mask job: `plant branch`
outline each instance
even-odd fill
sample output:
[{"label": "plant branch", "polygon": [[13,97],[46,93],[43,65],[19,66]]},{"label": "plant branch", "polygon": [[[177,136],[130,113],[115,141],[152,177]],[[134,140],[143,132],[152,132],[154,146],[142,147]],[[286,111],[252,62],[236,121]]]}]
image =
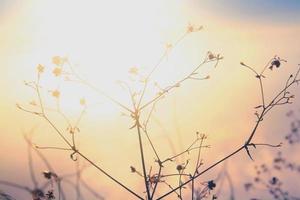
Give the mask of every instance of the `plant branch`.
[{"label": "plant branch", "polygon": [[[235,155],[244,149],[246,150],[250,158],[252,159],[251,155],[249,151],[248,146],[254,146],[255,148],[255,145],[251,144],[252,139],[254,136],[260,123],[262,122],[263,118],[266,114],[266,110],[271,106],[274,101],[275,100],[285,91],[294,84],[299,82],[299,80],[297,78],[298,74],[299,76],[300,66],[299,68],[295,74],[293,81],[290,84],[286,85],[284,89],[282,90],[276,95],[268,106],[264,107],[260,114],[256,123],[245,144],[241,146],[231,153],[213,164],[208,167],[204,170],[197,174],[196,176],[192,177],[187,181],[181,184],[181,185],[166,193],[157,199],[158,200],[163,198],[167,196],[175,191],[179,189],[183,186],[189,183],[203,174],[208,171],[212,169],[216,166]],[[254,70],[255,69],[249,68],[248,66],[243,63],[240,64],[247,67],[256,74],[258,73]],[[274,107],[273,105],[272,109]]]},{"label": "plant branch", "polygon": [[147,178],[147,174],[146,169],[144,156],[143,145],[142,140],[140,127],[141,127],[139,120],[139,117],[137,113],[135,117],[136,123],[135,121],[138,134],[139,146],[141,158],[142,167],[143,171],[143,174],[145,185],[146,190],[147,194],[147,199],[151,199],[150,189],[149,188],[149,184]]},{"label": "plant branch", "polygon": [[158,100],[159,99],[164,95],[173,89],[179,87],[181,83],[182,83],[187,80],[193,78],[194,75],[196,74],[200,67],[207,63],[214,61],[217,61],[223,58],[221,57],[217,57],[217,58],[210,60],[207,58],[205,58],[203,62],[202,62],[194,68],[194,70],[186,76],[180,80],[178,81],[174,84],[168,87],[167,87],[160,92],[157,96],[153,98],[141,106],[140,109],[141,110],[147,107]]}]

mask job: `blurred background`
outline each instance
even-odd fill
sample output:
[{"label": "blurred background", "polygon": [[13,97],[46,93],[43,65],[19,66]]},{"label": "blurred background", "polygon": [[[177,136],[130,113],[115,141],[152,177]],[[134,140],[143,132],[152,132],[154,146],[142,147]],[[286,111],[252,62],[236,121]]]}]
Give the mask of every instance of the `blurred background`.
[{"label": "blurred background", "polygon": [[[131,118],[122,115],[123,110],[102,95],[98,95],[85,86],[53,75],[54,65],[51,61],[54,56],[67,57],[78,74],[100,89],[124,104],[130,106],[130,98],[126,90],[119,86],[120,81],[132,82],[132,75],[127,71],[136,68],[140,74],[149,72],[164,52],[167,44],[173,44],[184,35],[188,26],[205,27],[201,31],[189,34],[174,47],[153,74],[152,79],[158,86],[165,87],[183,77],[197,66],[205,57],[209,50],[224,57],[216,68],[212,65],[207,65],[203,70],[203,76],[210,75],[210,79],[203,81],[188,81],[179,88],[171,92],[158,103],[149,124],[149,132],[159,153],[164,157],[186,149],[193,141],[197,131],[208,135],[207,143],[212,147],[203,151],[204,168],[243,144],[255,124],[254,107],[260,104],[259,84],[251,72],[240,65],[241,61],[260,71],[275,54],[286,60],[280,68],[266,71],[265,88],[266,101],[270,100],[284,85],[289,75],[298,69],[300,50],[300,2],[295,0],[247,1],[230,0],[214,1],[194,0],[112,1],[30,0],[26,1],[12,0],[0,0],[0,67],[2,74],[0,81],[0,160],[0,179],[32,187],[29,173],[27,145],[22,135],[34,129],[33,142],[41,146],[65,146],[46,121],[38,117],[19,110],[16,104],[32,109],[37,109],[31,104],[38,101],[36,94],[31,88],[25,86],[24,81],[35,81],[37,77],[36,67],[41,63],[45,68],[41,80],[44,103],[50,108],[55,106],[55,97],[51,96],[53,91],[59,87],[62,112],[72,121],[76,121],[82,110],[79,100],[85,98],[87,109],[80,122],[77,139],[80,150],[110,173],[142,194],[143,179],[135,174],[130,173],[130,165],[141,170],[137,136],[134,129],[129,129],[132,125]],[[245,191],[244,184],[252,180],[255,173],[254,166],[271,161],[278,150],[273,148],[258,147],[253,153],[254,163],[243,151],[225,164],[234,186],[236,199],[249,199],[253,197],[265,199],[272,199],[264,189],[251,193]],[[300,162],[297,145],[290,147],[284,138],[290,130],[290,120],[285,114],[291,110],[299,114],[299,88],[295,87],[291,91],[297,96],[293,104],[275,108],[261,125],[254,139],[258,143],[269,143],[276,144],[283,142],[281,149],[294,162]],[[96,191],[107,199],[129,199],[133,197],[92,167],[88,167],[82,174],[82,178]],[[74,173],[77,165],[69,158],[69,152],[52,150],[41,151],[59,174]],[[285,183],[284,187],[296,196],[300,196],[298,189],[300,184],[292,173],[284,172],[280,174]],[[4,191],[18,199],[29,199],[24,191],[0,184],[0,190]],[[38,157],[34,156],[34,169],[40,181],[44,180],[41,173],[46,167]],[[50,112],[50,117],[57,126],[63,130],[67,128],[64,120],[59,114]],[[145,143],[145,154],[148,167],[154,164],[155,157],[152,153],[149,145]],[[222,165],[199,179],[199,183],[215,178],[222,168]],[[66,183],[66,190],[70,200],[75,198],[74,188]],[[225,184],[221,199],[229,199],[229,187]],[[86,200],[95,198],[86,189],[81,189]],[[157,92],[153,86],[144,98],[149,99]],[[173,171],[176,167],[176,163],[167,170]],[[161,194],[169,188],[161,187]],[[195,154],[190,154],[191,160],[195,159]],[[75,182],[75,177],[71,177],[71,181]]]}]

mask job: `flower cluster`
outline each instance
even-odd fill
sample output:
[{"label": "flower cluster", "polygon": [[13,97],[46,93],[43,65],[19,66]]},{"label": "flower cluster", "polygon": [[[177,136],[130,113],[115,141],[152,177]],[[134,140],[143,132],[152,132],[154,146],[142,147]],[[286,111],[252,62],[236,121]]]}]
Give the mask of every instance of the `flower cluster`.
[{"label": "flower cluster", "polygon": [[[205,186],[201,188],[198,188],[194,193],[194,198],[197,200],[207,199],[207,198],[210,194],[212,190],[216,187],[216,184],[214,180],[211,180],[203,184]],[[214,195],[212,195],[212,200],[217,199],[217,197],[214,193]]]}]

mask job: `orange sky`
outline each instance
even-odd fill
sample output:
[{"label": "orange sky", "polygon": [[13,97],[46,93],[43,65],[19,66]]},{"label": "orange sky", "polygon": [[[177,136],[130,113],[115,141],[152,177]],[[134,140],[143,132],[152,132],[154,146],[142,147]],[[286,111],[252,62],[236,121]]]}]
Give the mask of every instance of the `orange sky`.
[{"label": "orange sky", "polygon": [[[128,69],[136,65],[142,72],[151,69],[163,52],[165,43],[174,43],[184,32],[188,24],[204,25],[203,31],[189,35],[176,47],[153,75],[153,79],[162,85],[170,84],[191,70],[202,60],[207,51],[220,53],[224,58],[217,68],[205,71],[205,75],[210,73],[211,79],[202,82],[192,81],[187,83],[160,102],[154,115],[157,120],[164,124],[164,132],[155,119],[151,124],[151,134],[163,155],[169,155],[171,151],[167,144],[166,135],[171,138],[179,150],[181,144],[187,146],[193,139],[195,131],[206,132],[209,136],[209,142],[213,147],[206,155],[207,164],[226,154],[243,142],[254,124],[253,108],[259,103],[259,86],[252,74],[239,65],[240,60],[260,70],[269,59],[278,54],[289,62],[275,72],[268,72],[268,79],[266,83],[266,96],[271,97],[278,88],[283,85],[288,75],[296,70],[299,59],[300,29],[298,23],[277,16],[278,20],[259,20],[254,17],[250,20],[242,15],[226,15],[225,8],[212,9],[215,4],[203,3],[203,7],[195,6],[194,1],[152,1],[147,3],[134,0],[127,2],[108,2],[101,4],[94,1],[88,3],[65,1],[31,1],[8,3],[0,13],[0,64],[3,75],[0,81],[1,96],[0,107],[0,136],[1,178],[6,179],[28,181],[25,167],[26,161],[25,143],[22,138],[22,130],[28,130],[37,125],[35,142],[41,144],[62,144],[45,122],[18,110],[14,104],[19,103],[26,105],[35,98],[34,93],[24,86],[23,81],[35,80],[37,64],[45,64],[46,72],[44,78],[46,86],[45,99],[52,99],[46,91],[55,88],[58,81],[50,75],[52,70],[51,58],[56,55],[67,56],[75,65],[78,72],[100,88],[126,104],[129,102],[127,94],[116,85],[116,80],[128,80]],[[131,124],[130,120],[120,116],[120,109],[102,97],[95,97],[87,88],[66,82],[65,91],[64,110],[73,120],[80,111],[79,99],[83,97],[91,104],[81,123],[80,146],[84,152],[118,177],[127,181],[133,187],[143,184],[139,179],[128,173],[130,164],[139,166],[138,142],[134,131],[128,129]],[[267,137],[271,137],[274,144],[284,138],[280,135],[273,137],[273,132],[286,132],[289,128],[286,122],[285,114],[288,109],[299,108],[298,100],[295,104],[275,111],[271,117],[265,121],[256,140],[262,141]],[[105,178],[91,169],[87,171],[86,178],[97,186],[101,187],[109,199],[117,199],[125,194],[118,186],[111,187],[112,183]],[[245,170],[245,177],[252,173],[252,164],[245,155],[240,155],[229,164],[236,184],[240,183],[244,180],[236,175],[236,169],[242,166]],[[74,166],[67,155],[46,151],[55,164],[55,159],[66,160],[56,167],[63,171]],[[254,155],[260,158],[266,158],[271,154],[267,151]],[[61,119],[53,114],[53,120],[62,127]],[[249,165],[244,166],[237,160],[241,159]],[[146,155],[151,161],[152,156],[147,150]],[[179,143],[177,134],[181,134]]]}]

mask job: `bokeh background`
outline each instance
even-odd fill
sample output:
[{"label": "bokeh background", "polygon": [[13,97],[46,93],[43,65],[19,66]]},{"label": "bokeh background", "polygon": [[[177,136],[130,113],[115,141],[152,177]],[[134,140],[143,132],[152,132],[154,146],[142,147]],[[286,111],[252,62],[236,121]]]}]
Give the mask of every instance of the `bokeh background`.
[{"label": "bokeh background", "polygon": [[[203,59],[207,51],[221,54],[224,58],[216,69],[211,66],[203,73],[211,75],[211,79],[204,81],[191,81],[171,93],[158,104],[151,125],[150,134],[160,153],[165,156],[173,154],[169,142],[170,138],[177,152],[193,142],[196,130],[209,135],[207,143],[213,147],[204,152],[204,161],[207,165],[227,154],[244,142],[255,123],[254,108],[260,103],[259,86],[254,76],[239,64],[242,61],[260,70],[275,54],[289,61],[275,71],[268,71],[265,87],[268,100],[285,84],[286,77],[297,70],[300,52],[300,2],[295,0],[247,1],[230,0],[224,1],[180,0],[150,1],[104,1],[30,0],[26,1],[10,0],[0,0],[0,67],[2,75],[0,81],[0,179],[31,185],[28,173],[27,154],[23,134],[35,127],[34,142],[42,146],[63,144],[43,120],[17,109],[16,103],[28,106],[29,101],[36,100],[35,93],[24,85],[24,81],[36,80],[36,65],[45,64],[45,90],[44,97],[51,106],[52,97],[46,92],[56,87],[58,80],[50,76],[54,67],[50,60],[54,55],[67,56],[79,73],[95,85],[126,104],[129,102],[128,95],[117,85],[116,80],[129,80],[128,69],[134,66],[143,71],[149,71],[163,53],[166,43],[173,43],[185,32],[188,24],[204,26],[203,31],[191,34],[181,41],[153,75],[153,79],[163,86],[173,82],[188,72]],[[122,110],[102,96],[96,96],[87,88],[74,83],[62,82],[63,110],[70,119],[75,120],[81,108],[78,100],[83,97],[87,100],[88,109],[81,122],[78,137],[81,150],[115,176],[140,192],[144,181],[130,172],[130,165],[140,167],[137,134],[129,129],[132,121],[120,114]],[[234,184],[237,199],[249,198],[254,194],[245,193],[243,184],[252,178],[254,173],[253,166],[263,161],[269,161],[277,150],[266,148],[258,148],[253,154],[255,162],[251,161],[243,151],[226,164]],[[289,120],[285,114],[290,110],[299,110],[299,87],[292,90],[297,96],[293,104],[275,109],[264,121],[254,141],[274,143],[284,142],[284,136],[289,130]],[[132,197],[91,167],[84,171],[83,178],[107,199],[128,199]],[[44,150],[45,155],[61,174],[75,171],[74,162],[69,159],[69,154],[64,152]],[[287,173],[281,175],[287,179],[286,186],[292,193],[299,195],[300,182]],[[22,191],[0,185],[0,189],[6,191],[18,199],[27,199]],[[287,152],[291,160],[300,161],[297,155],[299,148],[283,146],[283,151]],[[205,181],[216,176],[220,168],[216,168],[200,180]],[[149,165],[153,163],[154,157],[146,145],[146,155]],[[37,175],[46,167],[37,159],[35,165]],[[64,127],[63,120],[54,114],[53,119],[60,127]],[[255,197],[264,197],[266,191],[259,191]],[[224,200],[227,193],[225,187]],[[67,191],[73,190],[67,187]]]}]

